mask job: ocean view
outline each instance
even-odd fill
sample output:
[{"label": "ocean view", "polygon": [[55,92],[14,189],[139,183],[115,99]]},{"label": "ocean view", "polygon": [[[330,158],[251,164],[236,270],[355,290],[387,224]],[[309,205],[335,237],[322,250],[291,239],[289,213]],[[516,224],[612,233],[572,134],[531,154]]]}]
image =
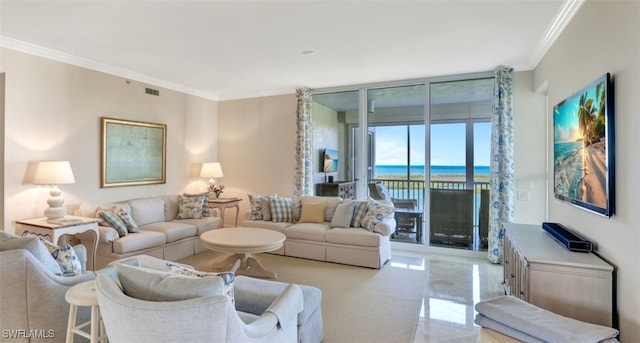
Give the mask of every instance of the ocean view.
[{"label": "ocean view", "polygon": [[[407,165],[375,165],[375,173],[376,177],[394,175],[398,175],[402,176],[406,175],[407,169]],[[431,166],[431,176],[440,175],[465,175],[465,166]],[[481,175],[489,175],[490,167],[488,166],[475,166],[474,171],[476,176]],[[410,170],[411,175],[425,175],[425,166],[413,165]]]}]

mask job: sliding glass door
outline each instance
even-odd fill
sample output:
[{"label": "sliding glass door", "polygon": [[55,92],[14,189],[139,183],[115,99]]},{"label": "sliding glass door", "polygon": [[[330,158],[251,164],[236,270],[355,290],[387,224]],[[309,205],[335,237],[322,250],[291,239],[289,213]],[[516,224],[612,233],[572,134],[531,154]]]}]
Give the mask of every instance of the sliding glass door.
[{"label": "sliding glass door", "polygon": [[488,224],[488,200],[491,114],[493,78],[439,82],[430,84],[430,166],[431,172],[429,192],[430,199],[429,218],[429,245],[475,250],[486,249],[486,241],[487,233],[485,229]]},{"label": "sliding glass door", "polygon": [[[314,128],[314,149],[320,157],[322,149],[331,148],[339,151],[339,169],[334,179],[357,182],[356,198],[363,200],[372,195],[368,191],[370,183],[381,183],[388,189],[395,207],[398,229],[391,239],[397,241],[465,249],[486,249],[486,228],[488,221],[488,187],[491,107],[493,79],[489,73],[472,76],[440,79],[380,86],[359,87],[349,90],[314,92],[313,124]],[[326,182],[324,173],[317,172],[316,182]],[[451,218],[458,221],[452,224]]]}]

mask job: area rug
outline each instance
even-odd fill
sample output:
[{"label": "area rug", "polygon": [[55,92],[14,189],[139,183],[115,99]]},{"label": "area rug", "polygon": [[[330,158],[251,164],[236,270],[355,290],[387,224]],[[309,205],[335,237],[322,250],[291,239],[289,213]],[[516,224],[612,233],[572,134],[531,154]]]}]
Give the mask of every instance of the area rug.
[{"label": "area rug", "polygon": [[[324,331],[324,342],[412,342],[418,320],[423,294],[427,280],[427,272],[393,267],[388,263],[380,270],[267,254],[256,255],[267,268],[277,273],[277,281],[310,285],[321,288],[323,297],[322,304]],[[200,270],[211,270],[212,263],[225,257],[212,252],[205,252],[179,261],[191,265]]]}]

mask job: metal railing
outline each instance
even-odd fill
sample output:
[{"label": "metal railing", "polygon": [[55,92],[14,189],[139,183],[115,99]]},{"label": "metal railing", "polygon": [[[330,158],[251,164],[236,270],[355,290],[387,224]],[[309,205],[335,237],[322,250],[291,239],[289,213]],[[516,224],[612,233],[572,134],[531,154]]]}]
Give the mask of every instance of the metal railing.
[{"label": "metal railing", "polygon": [[[426,180],[416,180],[386,179],[376,178],[371,182],[380,182],[385,185],[393,199],[405,200],[412,199],[417,199],[419,209],[424,209],[424,202],[426,189],[425,186]],[[474,237],[474,250],[480,249],[480,245],[479,226],[481,190],[489,189],[489,182],[473,182],[474,196]],[[439,180],[429,182],[429,189],[447,189],[460,190],[467,189],[465,181],[447,181]],[[428,218],[427,214],[424,218]],[[423,233],[422,237],[426,237]]]}]

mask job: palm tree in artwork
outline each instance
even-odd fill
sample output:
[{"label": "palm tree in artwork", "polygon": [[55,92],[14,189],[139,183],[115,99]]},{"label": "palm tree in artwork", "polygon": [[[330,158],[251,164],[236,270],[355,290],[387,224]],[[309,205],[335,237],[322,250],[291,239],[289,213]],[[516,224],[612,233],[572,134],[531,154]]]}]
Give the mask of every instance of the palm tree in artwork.
[{"label": "palm tree in artwork", "polygon": [[593,135],[591,129],[592,124],[595,119],[595,110],[593,107],[593,99],[587,99],[587,93],[585,93],[580,97],[579,101],[578,118],[580,130],[583,135],[583,141],[585,145],[589,145]]}]

